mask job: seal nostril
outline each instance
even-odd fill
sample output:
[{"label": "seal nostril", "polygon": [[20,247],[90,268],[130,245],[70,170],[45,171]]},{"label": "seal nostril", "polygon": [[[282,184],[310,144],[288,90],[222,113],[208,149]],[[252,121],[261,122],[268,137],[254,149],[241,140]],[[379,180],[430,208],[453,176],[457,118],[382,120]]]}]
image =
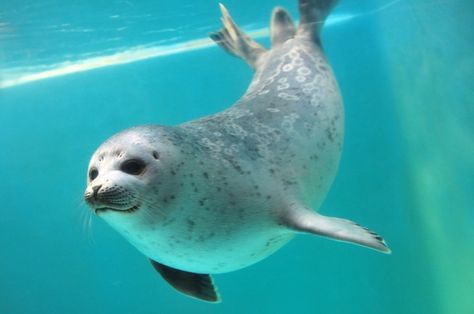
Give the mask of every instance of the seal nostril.
[{"label": "seal nostril", "polygon": [[92,198],[97,198],[98,191],[99,191],[102,186],[103,185],[98,185],[93,187],[92,186],[93,193]]}]

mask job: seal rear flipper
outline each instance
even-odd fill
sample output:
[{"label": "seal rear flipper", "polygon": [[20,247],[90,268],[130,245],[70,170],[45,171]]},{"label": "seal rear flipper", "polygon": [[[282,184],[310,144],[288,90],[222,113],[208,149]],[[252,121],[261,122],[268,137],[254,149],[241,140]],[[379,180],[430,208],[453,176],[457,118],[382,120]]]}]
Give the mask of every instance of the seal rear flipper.
[{"label": "seal rear flipper", "polygon": [[216,303],[216,302],[220,302],[220,298],[211,276],[207,274],[200,274],[179,270],[159,263],[150,259],[153,266],[169,284],[179,291],[187,295],[204,301]]},{"label": "seal rear flipper", "polygon": [[278,7],[273,10],[271,21],[271,36],[272,48],[276,47],[282,44],[288,40],[294,37],[296,32],[295,26],[288,12],[284,8]]},{"label": "seal rear flipper", "polygon": [[291,229],[302,232],[328,237],[337,240],[356,244],[370,248],[385,253],[391,253],[391,250],[390,250],[382,237],[376,233],[349,220],[338,218],[324,216],[307,209],[290,210],[283,218],[283,223]]},{"label": "seal rear flipper", "polygon": [[310,37],[314,41],[320,44],[320,32],[323,26],[326,19],[333,7],[337,4],[338,0],[299,0],[299,5],[300,21],[297,33],[299,37],[300,36],[305,37]]},{"label": "seal rear flipper", "polygon": [[224,26],[223,28],[216,32],[209,34],[210,38],[229,53],[243,59],[255,70],[259,59],[267,50],[264,48],[240,30],[234,22],[224,5],[220,4],[220,8],[222,15],[221,19]]}]

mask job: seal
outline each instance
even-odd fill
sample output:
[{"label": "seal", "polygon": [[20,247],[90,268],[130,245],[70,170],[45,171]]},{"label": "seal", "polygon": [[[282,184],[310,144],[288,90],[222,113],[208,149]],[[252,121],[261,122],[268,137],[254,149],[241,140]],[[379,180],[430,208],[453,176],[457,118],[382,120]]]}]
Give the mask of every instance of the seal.
[{"label": "seal", "polygon": [[186,295],[210,302],[218,302],[220,298],[210,274],[229,272],[244,268],[265,258],[283,246],[297,233],[308,233],[357,244],[387,253],[391,251],[379,235],[351,221],[322,215],[317,212],[336,174],[343,142],[343,106],[338,86],[321,46],[320,31],[329,12],[337,2],[333,0],[299,0],[300,23],[297,28],[284,8],[275,8],[271,21],[271,49],[267,50],[251,39],[236,26],[225,7],[221,5],[223,28],[209,36],[228,52],[245,60],[256,72],[248,89],[241,99],[224,111],[176,126],[138,126],[114,135],[99,147],[90,161],[85,199],[93,211],[113,227],[150,260],[155,269],[175,288]]}]

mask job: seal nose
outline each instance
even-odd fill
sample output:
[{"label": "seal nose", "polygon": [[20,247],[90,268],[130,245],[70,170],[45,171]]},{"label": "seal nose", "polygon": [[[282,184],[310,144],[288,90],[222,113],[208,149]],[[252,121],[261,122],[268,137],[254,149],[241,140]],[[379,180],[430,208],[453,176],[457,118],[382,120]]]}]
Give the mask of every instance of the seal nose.
[{"label": "seal nose", "polygon": [[86,192],[84,196],[87,203],[91,204],[98,200],[98,193],[102,185],[96,185],[91,188],[92,191],[88,190],[90,191]]},{"label": "seal nose", "polygon": [[103,185],[97,185],[93,187],[92,186],[93,193],[91,197],[94,199],[97,199],[97,196],[98,192],[102,186]]}]

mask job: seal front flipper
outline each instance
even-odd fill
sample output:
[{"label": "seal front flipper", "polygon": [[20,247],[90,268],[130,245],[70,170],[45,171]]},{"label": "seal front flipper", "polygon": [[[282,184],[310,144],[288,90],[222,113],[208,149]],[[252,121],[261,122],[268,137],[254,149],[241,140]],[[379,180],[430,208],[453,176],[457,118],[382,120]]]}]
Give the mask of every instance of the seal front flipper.
[{"label": "seal front flipper", "polygon": [[211,276],[207,274],[200,274],[179,270],[159,263],[150,259],[153,266],[169,284],[179,291],[189,296],[208,302],[220,302],[220,297],[215,287]]},{"label": "seal front flipper", "polygon": [[210,38],[229,53],[243,59],[254,69],[256,69],[258,61],[262,55],[266,52],[266,49],[264,48],[240,30],[234,22],[224,5],[220,4],[220,7],[222,15],[221,19],[224,26],[223,28],[216,32],[209,34]]},{"label": "seal front flipper", "polygon": [[338,218],[324,216],[305,208],[293,208],[285,213],[282,218],[284,224],[291,229],[302,232],[328,237],[337,240],[356,244],[371,248],[384,253],[392,253],[382,237],[376,233],[349,220]]}]

